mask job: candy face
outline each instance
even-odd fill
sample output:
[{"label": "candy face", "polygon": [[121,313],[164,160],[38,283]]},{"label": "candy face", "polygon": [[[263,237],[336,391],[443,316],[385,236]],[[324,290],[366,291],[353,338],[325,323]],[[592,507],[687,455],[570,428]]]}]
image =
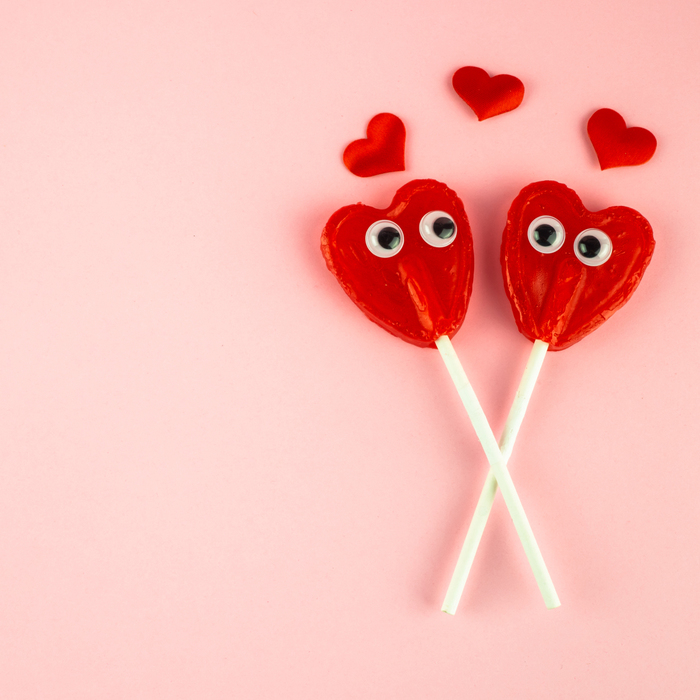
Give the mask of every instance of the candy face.
[{"label": "candy face", "polygon": [[344,207],[333,214],[326,225],[321,238],[321,249],[329,269],[356,305],[373,321],[394,335],[420,347],[434,347],[434,340],[442,335],[454,336],[464,320],[472,287],[473,269],[473,251],[471,230],[462,202],[447,185],[431,180],[413,180],[399,189],[389,207],[383,210],[359,204]]},{"label": "candy face", "polygon": [[521,191],[510,207],[501,248],[501,261],[506,291],[520,332],[533,341],[539,339],[550,344],[550,350],[562,350],[576,343],[599,326],[625,304],[637,287],[651,258],[655,244],[650,223],[637,212],[627,207],[612,207],[596,212],[589,212],[574,191],[557,182],[545,181],[530,184]]}]

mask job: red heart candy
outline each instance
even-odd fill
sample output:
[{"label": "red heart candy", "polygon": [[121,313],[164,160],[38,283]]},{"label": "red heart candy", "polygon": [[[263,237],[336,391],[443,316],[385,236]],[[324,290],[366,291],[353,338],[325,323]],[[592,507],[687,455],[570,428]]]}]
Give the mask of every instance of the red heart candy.
[{"label": "red heart candy", "polygon": [[625,121],[621,115],[614,110],[605,108],[597,110],[590,118],[587,125],[588,134],[596,153],[602,170],[615,167],[638,165],[645,163],[651,159],[656,149],[657,143],[656,139],[652,133],[646,129],[639,127],[627,128]]},{"label": "red heart candy", "polygon": [[344,151],[343,158],[346,167],[354,174],[361,177],[368,177],[388,172],[405,170],[404,153],[405,149],[406,129],[401,119],[390,113],[381,113],[374,116],[370,121],[367,128],[367,138],[354,141],[349,144]]},{"label": "red heart candy", "polygon": [[550,344],[550,350],[562,350],[577,342],[594,330],[626,303],[637,287],[651,258],[655,244],[650,223],[633,209],[617,206],[589,213],[574,191],[557,182],[545,181],[530,184],[521,191],[510,207],[501,247],[501,260],[506,291],[520,332],[531,340],[539,339]]},{"label": "red heart candy", "polygon": [[524,94],[524,84],[516,77],[505,74],[490,77],[486,71],[477,67],[470,66],[461,68],[456,71],[452,79],[453,87],[457,93],[475,113],[480,121],[515,109],[521,104]]},{"label": "red heart candy", "polygon": [[463,323],[472,286],[473,266],[472,234],[463,204],[454,191],[434,180],[413,180],[398,190],[388,208],[377,209],[360,203],[344,207],[333,214],[326,225],[321,238],[321,249],[327,265],[347,294],[369,318],[394,335],[420,347],[434,347],[434,340],[443,335],[453,336]]}]

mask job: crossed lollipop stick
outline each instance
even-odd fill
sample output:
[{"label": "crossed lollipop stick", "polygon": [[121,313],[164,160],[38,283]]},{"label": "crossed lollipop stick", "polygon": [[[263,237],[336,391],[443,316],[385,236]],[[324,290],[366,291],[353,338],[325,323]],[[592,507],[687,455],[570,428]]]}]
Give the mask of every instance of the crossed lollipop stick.
[{"label": "crossed lollipop stick", "polygon": [[509,458],[548,347],[547,343],[536,339],[499,443],[497,443],[481,406],[448,336],[441,336],[435,342],[485,452],[491,468],[483,488],[442,607],[443,612],[454,614],[463,590],[489,515],[498,487],[500,488],[547,608],[556,608],[561,604],[526,515],[506,465]]}]

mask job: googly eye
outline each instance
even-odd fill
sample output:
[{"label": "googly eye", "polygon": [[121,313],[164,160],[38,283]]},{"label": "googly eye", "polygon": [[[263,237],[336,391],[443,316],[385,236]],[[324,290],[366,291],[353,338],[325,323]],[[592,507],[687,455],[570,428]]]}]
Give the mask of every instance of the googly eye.
[{"label": "googly eye", "polygon": [[565,231],[563,226],[560,221],[553,217],[549,216],[540,216],[533,220],[528,227],[528,239],[533,247],[540,252],[547,254],[555,252],[561,248],[565,239]]},{"label": "googly eye", "polygon": [[423,216],[419,225],[420,234],[425,241],[432,246],[440,248],[450,245],[455,239],[457,232],[457,228],[456,224],[451,216],[445,212],[441,211],[431,211]]},{"label": "googly eye", "polygon": [[613,248],[611,240],[602,230],[593,229],[587,229],[578,234],[574,242],[574,252],[578,259],[587,266],[598,266],[603,264],[608,261],[612,253]]},{"label": "googly eye", "polygon": [[375,255],[382,258],[387,258],[396,255],[403,248],[404,238],[403,232],[397,224],[388,220],[381,220],[372,224],[367,230],[365,239],[367,247]]}]

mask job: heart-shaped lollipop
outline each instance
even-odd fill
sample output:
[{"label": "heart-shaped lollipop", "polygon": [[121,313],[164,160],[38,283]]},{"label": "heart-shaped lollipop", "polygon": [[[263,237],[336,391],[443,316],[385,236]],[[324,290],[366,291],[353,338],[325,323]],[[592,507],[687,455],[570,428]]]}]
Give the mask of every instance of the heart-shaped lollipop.
[{"label": "heart-shaped lollipop", "polygon": [[500,450],[477,398],[449,340],[463,323],[472,287],[473,261],[472,238],[468,220],[461,201],[447,185],[431,180],[414,180],[399,189],[388,209],[377,209],[361,204],[344,207],[331,216],[322,234],[321,248],[328,267],[351,299],[369,318],[394,335],[419,347],[437,347],[454,382],[495,475],[547,606],[551,608],[559,605],[559,600]]},{"label": "heart-shaped lollipop", "polygon": [[361,204],[344,207],[331,216],[322,234],[321,247],[326,263],[348,295],[367,316],[392,334],[421,347],[434,347],[435,339],[444,335],[452,337],[461,326],[465,316],[472,287],[473,267],[472,235],[463,204],[454,191],[434,180],[413,180],[398,190],[388,209],[378,209]]},{"label": "heart-shaped lollipop", "polygon": [[562,350],[577,342],[594,330],[625,304],[637,287],[653,253],[654,241],[650,224],[641,214],[627,207],[615,206],[596,212],[589,212],[574,191],[557,182],[546,181],[531,184],[524,188],[511,205],[502,241],[501,256],[505,287],[519,329],[528,339],[547,342],[550,350]]},{"label": "heart-shaped lollipop", "polygon": [[[502,241],[501,258],[505,286],[520,332],[535,342],[502,434],[499,446],[505,463],[507,463],[547,351],[567,348],[594,330],[627,302],[637,287],[653,253],[654,241],[651,226],[639,213],[626,207],[613,207],[596,212],[589,212],[574,191],[557,182],[545,181],[531,184],[524,188],[511,205]],[[486,480],[466,536],[442,609],[454,615],[497,491],[496,480],[491,472]]]}]

